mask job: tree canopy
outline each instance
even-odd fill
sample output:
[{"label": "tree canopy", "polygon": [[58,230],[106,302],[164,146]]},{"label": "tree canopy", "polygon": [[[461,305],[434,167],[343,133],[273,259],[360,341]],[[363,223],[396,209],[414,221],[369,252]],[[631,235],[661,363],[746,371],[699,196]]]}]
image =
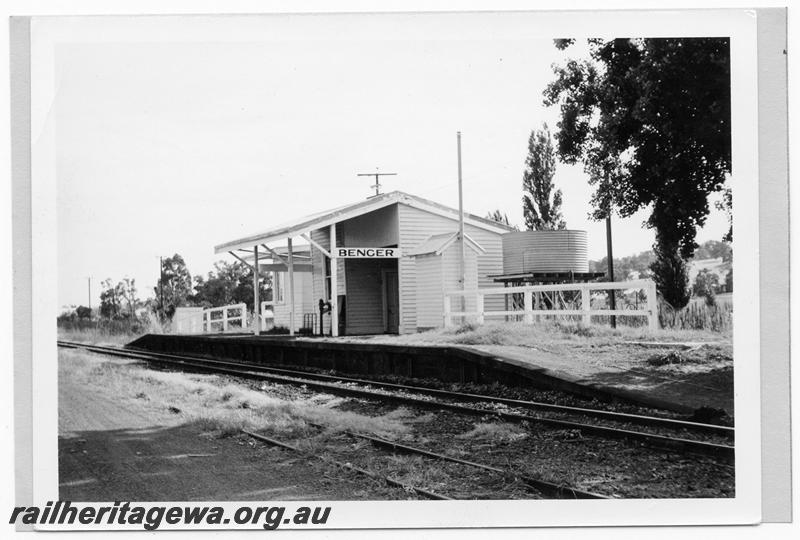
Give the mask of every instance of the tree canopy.
[{"label": "tree canopy", "polygon": [[563,229],[567,226],[561,215],[562,193],[560,189],[555,189],[553,179],[555,172],[556,164],[555,153],[550,132],[545,123],[541,129],[532,131],[529,137],[528,146],[528,154],[525,161],[525,169],[523,173],[523,212],[526,226],[528,230],[546,230]]},{"label": "tree canopy", "polygon": [[496,210],[487,214],[486,218],[506,225],[510,225],[509,220],[507,215],[497,208]]},{"label": "tree canopy", "polygon": [[[545,105],[560,107],[561,117],[556,135],[558,154],[567,163],[582,162],[595,190],[592,199],[594,219],[602,219],[614,210],[625,218],[644,208],[652,209],[646,225],[656,230],[654,276],[666,299],[675,307],[682,307],[688,301],[685,262],[696,250],[696,230],[705,223],[709,210],[709,195],[722,190],[731,168],[730,97],[730,51],[728,38],[626,39],[589,39],[590,59],[570,60],[554,69],[556,78],[544,91]],[[567,49],[574,40],[556,40],[556,47]]]},{"label": "tree canopy", "polygon": [[[195,293],[191,300],[198,305],[205,307],[221,306],[237,303],[246,303],[249,310],[253,310],[253,275],[252,270],[241,262],[228,263],[224,261],[219,261],[214,264],[214,270],[208,273],[207,277],[197,276],[195,280]],[[259,296],[262,301],[271,300],[270,278],[263,277],[259,282]]]},{"label": "tree canopy", "polygon": [[175,311],[176,307],[186,305],[187,300],[192,294],[192,279],[182,256],[176,253],[171,257],[162,260],[161,274],[154,290],[155,297],[159,306],[160,316],[171,318]]}]

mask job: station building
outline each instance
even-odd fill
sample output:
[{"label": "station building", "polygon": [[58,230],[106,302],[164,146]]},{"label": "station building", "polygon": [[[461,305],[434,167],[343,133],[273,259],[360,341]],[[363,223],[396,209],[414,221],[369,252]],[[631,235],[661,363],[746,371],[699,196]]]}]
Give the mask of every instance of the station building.
[{"label": "station building", "polygon": [[[319,328],[319,299],[330,304],[330,311],[321,319],[324,331],[333,335],[357,335],[387,333],[409,333],[442,325],[444,291],[459,289],[460,274],[459,210],[413,195],[396,191],[295,220],[260,233],[226,242],[215,247],[215,253],[229,253],[264,272],[273,272],[273,324],[297,331],[308,326],[316,314],[315,331]],[[503,273],[503,235],[514,229],[506,225],[465,212],[465,289],[493,286],[492,276]]]},{"label": "station building", "polygon": [[[417,196],[395,191],[291,221],[263,232],[223,243],[215,247],[216,253],[229,253],[253,268],[257,266],[260,274],[272,272],[273,298],[268,310],[272,316],[271,325],[287,327],[293,333],[301,331],[334,335],[405,334],[442,326],[444,321],[444,292],[460,290],[463,275],[465,290],[534,283],[564,283],[595,280],[605,274],[588,272],[586,231],[573,230],[541,231],[518,231],[507,225],[468,213],[464,213],[464,269],[462,275],[458,210]],[[486,297],[483,310],[487,312],[508,310],[508,298],[496,295]],[[465,296],[462,312],[476,312],[475,297]]]}]

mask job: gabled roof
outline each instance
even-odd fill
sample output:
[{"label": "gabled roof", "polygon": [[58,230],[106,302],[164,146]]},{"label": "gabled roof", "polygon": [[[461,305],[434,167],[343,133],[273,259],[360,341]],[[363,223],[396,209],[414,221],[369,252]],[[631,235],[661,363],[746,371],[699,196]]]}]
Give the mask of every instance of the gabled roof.
[{"label": "gabled roof", "polygon": [[[411,250],[407,255],[410,256],[418,256],[432,254],[439,255],[446,251],[450,246],[454,245],[458,237],[458,232],[433,235]],[[485,249],[472,239],[469,235],[465,234],[466,245],[478,253],[486,254]]]},{"label": "gabled roof", "polygon": [[[379,195],[359,202],[303,217],[274,227],[266,231],[226,242],[215,247],[215,253],[226,252],[293,237],[340,222],[398,203],[410,206],[458,221],[458,210],[440,204],[426,199],[398,191]],[[513,231],[512,227],[492,220],[465,213],[464,218],[465,223],[500,234]]]}]

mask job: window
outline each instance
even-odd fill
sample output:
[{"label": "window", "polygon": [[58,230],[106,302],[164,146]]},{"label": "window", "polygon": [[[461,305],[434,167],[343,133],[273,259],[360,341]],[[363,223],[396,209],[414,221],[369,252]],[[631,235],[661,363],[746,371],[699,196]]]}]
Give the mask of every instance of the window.
[{"label": "window", "polygon": [[277,304],[285,304],[285,281],[286,281],[284,272],[274,272],[274,302]]}]

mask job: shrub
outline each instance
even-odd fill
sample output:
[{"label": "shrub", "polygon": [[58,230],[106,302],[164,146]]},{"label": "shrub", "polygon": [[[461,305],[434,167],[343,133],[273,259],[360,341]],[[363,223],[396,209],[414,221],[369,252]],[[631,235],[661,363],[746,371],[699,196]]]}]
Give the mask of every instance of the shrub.
[{"label": "shrub", "polygon": [[659,321],[662,328],[681,330],[709,330],[717,332],[732,331],[732,317],[733,309],[732,305],[727,303],[719,304],[715,302],[710,305],[706,302],[694,302],[680,310],[673,309],[669,304],[663,302],[659,304]]},{"label": "shrub", "polygon": [[288,328],[284,326],[275,326],[261,333],[264,333],[262,334],[274,335],[278,335],[289,334],[290,332]]}]

